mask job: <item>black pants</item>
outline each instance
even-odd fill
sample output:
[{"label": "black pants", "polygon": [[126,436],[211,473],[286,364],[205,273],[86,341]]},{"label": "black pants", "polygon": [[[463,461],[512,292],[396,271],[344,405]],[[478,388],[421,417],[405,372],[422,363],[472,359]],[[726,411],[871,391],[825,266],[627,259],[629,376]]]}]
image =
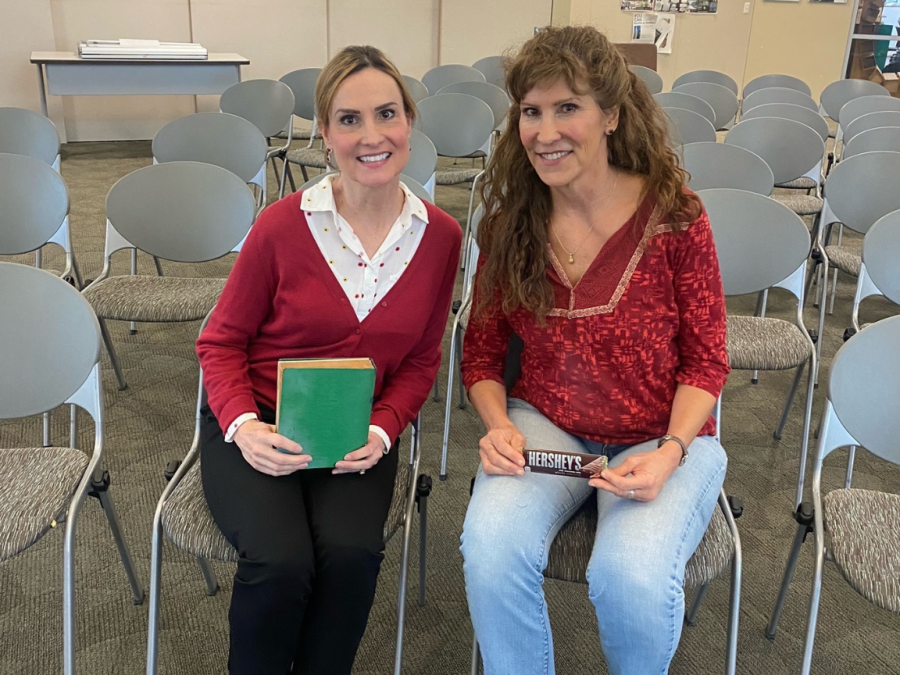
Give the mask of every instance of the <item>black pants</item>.
[{"label": "black pants", "polygon": [[[229,615],[230,631],[229,672],[233,675],[282,675],[290,672],[307,675],[349,675],[371,608],[384,549],[383,528],[390,506],[399,453],[396,447],[364,474],[332,475],[330,469],[301,470],[279,478],[258,472],[248,464],[235,443],[225,443],[217,419],[205,408],[201,423],[202,478],[206,498],[217,525],[240,556]],[[261,408],[263,422],[274,423],[272,410]]]}]

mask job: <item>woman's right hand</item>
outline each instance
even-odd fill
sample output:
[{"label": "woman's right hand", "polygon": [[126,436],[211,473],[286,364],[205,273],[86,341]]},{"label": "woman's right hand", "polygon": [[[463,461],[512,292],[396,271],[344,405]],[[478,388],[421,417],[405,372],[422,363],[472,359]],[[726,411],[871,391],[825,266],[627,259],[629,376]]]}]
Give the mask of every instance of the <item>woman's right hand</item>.
[{"label": "woman's right hand", "polygon": [[[284,476],[301,469],[305,469],[312,458],[308,455],[304,456],[302,446],[276,433],[276,427],[257,420],[248,420],[239,426],[232,439],[239,447],[246,461],[255,469],[263,473],[274,476]],[[287,452],[282,452],[278,448],[282,449]]]},{"label": "woman's right hand", "polygon": [[523,452],[526,445],[526,439],[516,427],[511,422],[505,425],[491,429],[480,441],[479,448],[484,473],[491,475],[523,475],[525,460]]}]

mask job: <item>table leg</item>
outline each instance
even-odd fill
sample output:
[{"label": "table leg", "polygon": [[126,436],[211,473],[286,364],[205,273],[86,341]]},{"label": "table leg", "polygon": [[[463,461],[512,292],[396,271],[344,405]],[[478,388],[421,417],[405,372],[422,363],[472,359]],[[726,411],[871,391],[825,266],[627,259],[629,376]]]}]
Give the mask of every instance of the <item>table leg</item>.
[{"label": "table leg", "polygon": [[48,111],[47,98],[45,87],[45,81],[44,77],[43,64],[36,64],[38,75],[40,97],[42,113],[45,117],[49,117]]}]

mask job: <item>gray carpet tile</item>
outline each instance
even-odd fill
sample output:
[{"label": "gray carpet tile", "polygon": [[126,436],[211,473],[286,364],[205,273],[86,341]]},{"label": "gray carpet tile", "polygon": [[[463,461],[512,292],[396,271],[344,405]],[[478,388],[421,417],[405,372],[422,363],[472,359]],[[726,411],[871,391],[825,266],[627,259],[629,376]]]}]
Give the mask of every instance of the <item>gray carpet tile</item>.
[{"label": "gray carpet tile", "polygon": [[[750,385],[750,372],[733,372],[724,394],[723,441],[729,455],[726,490],[744,499],[745,513],[738,523],[743,541],[744,561],[738,672],[756,675],[781,675],[799,670],[811,576],[812,546],[804,548],[775,642],[763,635],[795,528],[790,516],[799,459],[802,401],[796,400],[781,442],[771,437],[793,375],[789,372],[761,373],[759,385]],[[106,414],[105,463],[112,475],[111,491],[144,588],[148,583],[151,524],[167,461],[182,457],[191,443],[197,366],[192,347],[199,324],[139,324],[137,335],[130,335],[126,323],[109,323],[129,387],[118,392],[107,356],[102,357]],[[449,480],[438,482],[444,402],[427,401],[424,409],[423,470],[436,478],[428,509],[427,605],[418,607],[418,524],[413,527],[404,673],[448,675],[468,672],[472,636],[463,583],[459,540],[482,427],[473,409],[453,407]],[[126,675],[145,672],[147,605],[135,607],[99,503],[89,499],[77,528],[77,666],[82,673]],[[62,661],[62,530],[58,527],[22,555],[0,565],[0,675],[60,673]],[[225,672],[232,565],[214,564],[222,590],[208,598],[197,563],[167,544],[163,569],[160,673],[219,674]],[[826,566],[814,662],[816,673],[900,673],[900,619],[872,606],[850,589],[831,564]],[[62,174],[69,185],[76,255],[85,278],[94,278],[102,267],[105,193],[119,177],[150,162],[149,142],[69,144],[63,147]],[[557,650],[557,673],[574,675],[606,673],[586,586],[549,580],[545,583]],[[685,629],[670,672],[689,674],[722,673],[729,583],[723,578],[712,584],[696,625]],[[396,536],[388,545],[376,599],[354,672],[361,675],[392,672],[401,540]],[[848,321],[855,280],[840,274],[835,312],[826,323],[822,382]],[[855,486],[894,491],[900,490],[900,469],[858,453]],[[40,420],[35,418],[0,423],[0,447],[39,443]],[[437,203],[462,221],[465,217],[469,191],[463,186],[438,188]],[[196,267],[163,262],[167,274],[225,276],[234,260],[229,257]],[[767,315],[790,319],[793,304],[784,292],[772,291]],[[826,464],[825,486],[842,485],[845,453],[836,453]],[[875,320],[897,312],[886,300],[867,300],[863,320]],[[68,437],[67,412],[53,414],[52,437],[58,444]],[[730,311],[753,312],[754,298],[729,300]],[[90,448],[93,430],[82,414],[80,447]],[[49,250],[44,258],[49,268],[62,269],[62,256]],[[821,412],[824,386],[815,392],[814,425]],[[118,254],[113,273],[127,271],[128,255]],[[141,254],[139,271],[153,273],[152,260]],[[816,325],[817,310],[806,311],[808,326]],[[439,376],[444,397],[447,364]]]}]

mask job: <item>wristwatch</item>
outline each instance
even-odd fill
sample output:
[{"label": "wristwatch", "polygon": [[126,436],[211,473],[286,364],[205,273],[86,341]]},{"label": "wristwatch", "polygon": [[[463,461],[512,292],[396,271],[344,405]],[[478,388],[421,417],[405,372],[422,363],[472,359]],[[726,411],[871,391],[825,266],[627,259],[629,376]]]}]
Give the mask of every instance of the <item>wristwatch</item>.
[{"label": "wristwatch", "polygon": [[668,434],[659,439],[657,448],[661,448],[667,441],[675,441],[680,447],[682,452],[682,456],[679,462],[678,466],[683,466],[687,460],[689,456],[686,444],[678,437],[670,434]]}]

